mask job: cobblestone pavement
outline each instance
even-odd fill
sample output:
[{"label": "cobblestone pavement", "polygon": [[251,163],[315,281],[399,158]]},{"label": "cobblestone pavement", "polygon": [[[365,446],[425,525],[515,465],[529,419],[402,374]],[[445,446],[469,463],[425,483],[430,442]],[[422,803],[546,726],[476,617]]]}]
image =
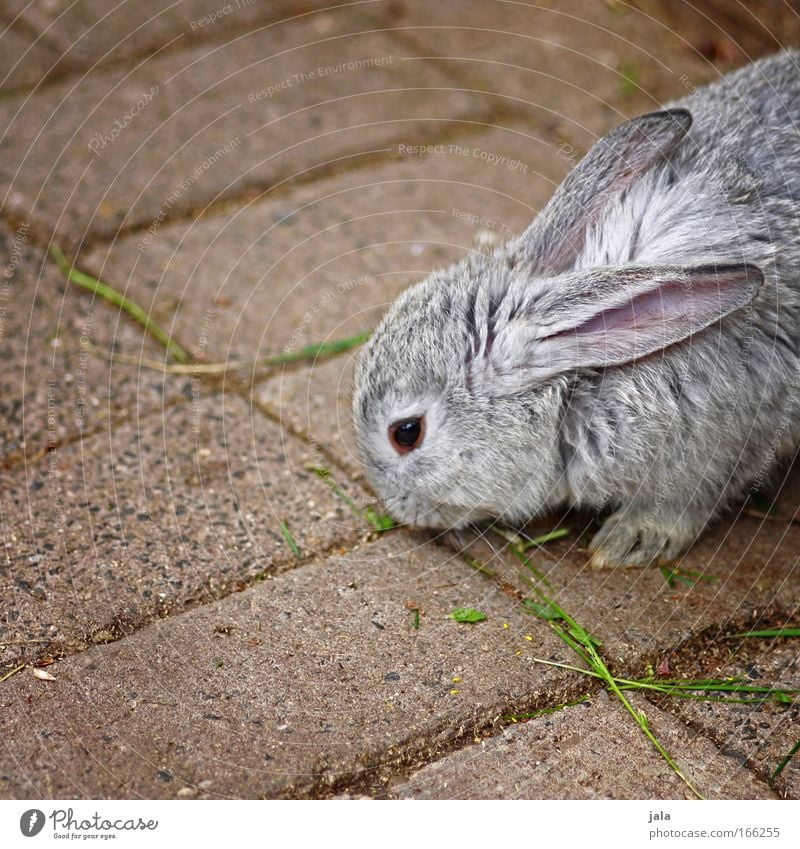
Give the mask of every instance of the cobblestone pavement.
[{"label": "cobblestone pavement", "polygon": [[[602,659],[619,679],[645,676],[742,679],[751,686],[800,688],[797,640],[730,638],[746,629],[797,624],[800,472],[789,469],[768,497],[718,521],[683,559],[678,576],[657,569],[590,572],[584,545],[592,516],[553,515],[529,531],[570,530],[528,555],[547,583],[531,576],[498,535],[436,536],[379,527],[381,512],[359,470],[347,407],[355,350],[282,364],[252,362],[367,333],[403,287],[464,254],[483,230],[503,239],[523,228],[594,139],[627,116],[647,111],[783,44],[800,44],[800,21],[790,4],[640,1],[508,3],[501,0],[223,3],[207,0],[157,4],[98,0],[9,0],[0,7],[0,262],[6,270],[0,284],[0,513],[4,550],[0,573],[0,791],[2,797],[115,797],[682,798],[691,792],[601,680],[539,661],[582,665],[549,624],[520,602],[537,584],[599,641]],[[718,798],[800,797],[800,755],[772,776],[798,739],[797,706],[776,702],[731,703],[684,700],[639,692],[630,701],[702,796]],[[176,361],[126,312],[68,280],[50,252],[55,244],[79,270],[101,279],[149,312],[200,365],[242,360],[246,366],[220,373],[163,370]],[[487,619],[469,625],[447,617],[458,606],[479,609]]]}]

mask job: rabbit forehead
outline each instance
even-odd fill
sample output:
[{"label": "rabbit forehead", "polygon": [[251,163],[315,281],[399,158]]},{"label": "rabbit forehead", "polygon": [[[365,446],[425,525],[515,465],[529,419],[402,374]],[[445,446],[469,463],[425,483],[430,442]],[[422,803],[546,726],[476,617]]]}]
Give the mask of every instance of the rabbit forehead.
[{"label": "rabbit forehead", "polygon": [[467,260],[441,272],[437,272],[404,292],[387,313],[359,358],[356,376],[356,414],[367,418],[365,407],[374,406],[381,398],[392,396],[396,387],[402,387],[402,395],[413,396],[457,390],[464,385],[467,352],[472,343],[470,328],[475,321],[476,289],[482,289],[489,276],[489,271],[476,269],[474,261]]}]

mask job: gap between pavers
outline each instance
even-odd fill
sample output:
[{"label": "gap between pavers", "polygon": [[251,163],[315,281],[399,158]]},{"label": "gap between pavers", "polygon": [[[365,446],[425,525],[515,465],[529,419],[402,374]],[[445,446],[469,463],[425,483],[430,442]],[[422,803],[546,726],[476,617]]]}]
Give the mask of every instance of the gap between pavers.
[{"label": "gap between pavers", "polygon": [[[26,659],[82,650],[90,644],[111,641],[161,615],[229,594],[275,569],[291,567],[299,559],[280,531],[284,521],[305,559],[354,545],[370,533],[370,522],[353,512],[310,467],[319,462],[313,450],[249,407],[241,398],[229,395],[207,395],[198,386],[196,398],[141,419],[135,417],[85,440],[53,449],[46,456],[19,469],[3,473],[0,509],[5,549],[1,575],[4,602],[0,616],[0,642],[34,640],[38,642],[0,646],[0,662],[5,670]],[[362,510],[371,498],[341,476],[337,481]]]},{"label": "gap between pavers", "polygon": [[0,268],[5,272],[0,280],[0,356],[9,367],[3,369],[0,378],[0,463],[20,466],[35,459],[54,446],[100,430],[116,419],[158,410],[174,402],[192,397],[193,385],[189,376],[172,376],[107,358],[101,353],[166,360],[165,350],[140,328],[134,320],[102,300],[65,281],[64,275],[42,250],[31,245],[27,228],[14,231],[0,222]]},{"label": "gap between pavers", "polygon": [[0,82],[0,93],[4,94],[34,84],[40,80],[43,72],[50,68],[60,53],[50,44],[46,44],[30,32],[25,32],[9,27],[5,21],[0,21]]},{"label": "gap between pavers", "polygon": [[[603,690],[583,703],[503,729],[502,734],[465,748],[419,770],[406,781],[394,781],[389,792],[399,798],[434,799],[670,799],[695,798],[685,783],[669,768],[620,703]],[[744,766],[718,750],[708,739],[693,731],[639,695],[629,694],[632,705],[646,715],[652,731],[705,799],[775,799],[775,793]]]},{"label": "gap between pavers", "polygon": [[[772,775],[800,738],[800,709],[795,698],[791,705],[778,705],[772,701],[759,705],[713,703],[684,700],[667,701],[663,705],[684,723],[712,740],[724,755],[733,761],[757,771],[764,779]],[[797,639],[750,638],[742,640],[727,640],[699,647],[682,659],[688,672],[702,678],[708,677],[741,679],[747,685],[794,689],[800,688],[800,652]],[[800,799],[800,760],[796,754],[774,780],[773,788],[781,797]]]},{"label": "gap between pavers", "polygon": [[[401,4],[391,22],[393,36],[404,43],[411,54],[471,85],[489,108],[501,108],[516,120],[540,122],[542,107],[549,110],[548,122],[562,134],[566,156],[588,146],[596,135],[626,116],[650,111],[741,65],[800,40],[800,19],[790,6],[759,0],[743,8],[723,8],[716,3],[676,4],[663,0],[643,0],[636,4],[586,3],[581,0],[559,0],[558,4],[508,3],[498,0],[461,0],[455,17],[446,3],[407,0]],[[370,8],[381,14],[381,4]]]},{"label": "gap between pavers", "polygon": [[[136,228],[146,246],[168,218],[182,217],[224,197],[237,197],[294,179],[309,180],[315,171],[356,165],[360,156],[389,148],[406,137],[429,138],[450,122],[486,117],[469,110],[469,101],[441,72],[406,61],[399,45],[378,31],[357,5],[327,10],[321,20],[315,14],[235,36],[231,40],[148,57],[131,68],[92,71],[84,77],[54,84],[29,96],[11,97],[0,102],[0,180],[6,188],[4,208],[14,219],[28,219],[42,239],[56,232],[57,238],[74,246],[87,239],[106,238]],[[319,31],[319,20],[326,21],[324,33]]]},{"label": "gap between pavers", "polygon": [[[246,360],[300,350],[303,345],[344,338],[373,329],[390,303],[406,286],[466,255],[482,231],[504,240],[528,225],[569,166],[551,142],[533,130],[521,128],[482,131],[438,144],[421,156],[416,136],[408,137],[408,152],[398,161],[316,183],[282,198],[255,203],[230,213],[163,227],[142,254],[135,236],[80,256],[78,263],[153,310],[155,316],[206,362],[230,359]],[[325,446],[353,473],[360,467],[351,443],[349,403],[351,353],[305,367],[292,365],[258,387],[253,396],[287,424]],[[263,379],[264,372],[251,367],[235,372],[245,379]]]},{"label": "gap between pavers", "polygon": [[532,536],[558,526],[571,529],[569,536],[528,552],[530,563],[551,583],[548,589],[506,548],[503,540],[496,535],[462,531],[458,538],[448,534],[441,538],[456,550],[464,550],[478,562],[496,573],[498,581],[526,594],[534,585],[543,590],[592,633],[603,634],[604,656],[613,666],[630,674],[644,675],[643,658],[655,665],[670,658],[672,649],[697,639],[705,643],[733,630],[757,622],[760,617],[791,616],[796,612],[800,582],[800,527],[790,522],[778,528],[774,521],[764,521],[750,515],[728,516],[712,524],[678,563],[671,564],[689,583],[676,579],[672,587],[656,564],[644,568],[595,571],[589,568],[589,554],[584,546],[596,526],[591,517],[573,513],[541,521],[527,529]]},{"label": "gap between pavers", "polygon": [[[329,0],[271,0],[267,3],[256,0],[236,0],[232,3],[221,3],[216,0],[178,0],[155,10],[152,4],[128,0],[57,0],[44,4],[32,4],[25,0],[5,0],[4,16],[12,24],[1,37],[0,87],[11,90],[57,80],[68,74],[76,75],[95,67],[128,62],[164,48],[179,49],[200,41],[231,38],[235,33],[337,5]],[[323,33],[332,26],[330,18],[322,13],[313,18],[316,30]]]},{"label": "gap between pavers", "polygon": [[[96,647],[47,668],[57,680],[40,682],[27,670],[0,685],[0,797],[168,797],[194,795],[258,797],[318,795],[357,783],[382,793],[384,773],[396,763],[422,763],[454,742],[491,728],[501,714],[574,697],[581,682],[573,674],[531,664],[533,653],[562,656],[562,645],[544,625],[528,616],[516,601],[480,579],[444,549],[417,535],[398,533],[313,565],[300,567],[217,602],[165,619],[113,644]],[[466,603],[480,608],[489,618],[475,625],[459,624],[446,615]],[[414,607],[421,612],[416,630]]]}]

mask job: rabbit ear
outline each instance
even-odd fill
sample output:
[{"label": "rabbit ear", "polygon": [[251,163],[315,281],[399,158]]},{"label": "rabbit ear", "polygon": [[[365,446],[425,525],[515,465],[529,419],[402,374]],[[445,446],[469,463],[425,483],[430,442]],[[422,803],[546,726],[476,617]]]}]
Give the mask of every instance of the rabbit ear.
[{"label": "rabbit ear", "polygon": [[583,247],[586,231],[610,201],[656,163],[666,160],[691,127],[692,117],[689,111],[677,108],[644,115],[624,123],[599,140],[584,158],[568,175],[542,211],[519,240],[514,253],[539,273],[558,274],[570,268]]},{"label": "rabbit ear", "polygon": [[495,394],[502,395],[518,391],[549,377],[579,368],[612,366],[626,363],[665,348],[694,334],[750,302],[763,281],[762,271],[750,264],[720,266],[604,269],[567,275],[548,281],[547,289],[532,294],[528,304],[517,302],[496,326],[485,373]]}]

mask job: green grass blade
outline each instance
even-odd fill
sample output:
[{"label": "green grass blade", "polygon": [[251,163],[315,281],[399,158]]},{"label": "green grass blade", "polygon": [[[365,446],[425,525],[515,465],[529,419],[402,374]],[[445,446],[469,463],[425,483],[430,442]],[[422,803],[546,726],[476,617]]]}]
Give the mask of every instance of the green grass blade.
[{"label": "green grass blade", "polygon": [[281,534],[296,558],[302,558],[303,554],[293,535],[291,533],[285,521],[281,521],[279,526]]},{"label": "green grass blade", "polygon": [[731,639],[754,638],[766,638],[789,637],[793,638],[800,637],[800,628],[786,627],[788,628],[767,629],[750,631],[732,635],[726,638]]},{"label": "green grass blade", "polygon": [[570,707],[576,706],[585,703],[590,697],[588,693],[575,700],[567,702],[528,713],[514,714],[499,717],[504,721],[517,722],[530,720],[541,716],[550,715]]},{"label": "green grass blade", "polygon": [[533,538],[521,541],[520,550],[523,552],[528,551],[530,548],[542,546],[550,542],[567,536],[571,531],[567,528],[558,528],[551,531]]},{"label": "green grass blade", "polygon": [[541,582],[551,590],[552,586],[543,573],[534,566],[524,552],[511,544],[510,549],[520,562]]},{"label": "green grass blade", "polygon": [[380,513],[373,508],[368,506],[362,513],[373,526],[375,530],[381,532],[391,530],[396,527],[396,521],[388,514]]},{"label": "green grass blade", "polygon": [[711,575],[707,575],[691,570],[682,569],[662,564],[658,567],[665,578],[669,587],[674,589],[677,581],[689,586],[693,586],[699,582],[714,583],[719,581],[718,577]]},{"label": "green grass blade", "polygon": [[[703,798],[690,779],[683,772],[680,767],[650,729],[645,715],[635,709],[620,688],[616,680],[598,653],[600,642],[554,601],[537,589],[537,594],[548,607],[546,616],[554,618],[549,622],[553,629],[592,669],[595,677],[602,679],[610,690],[634,719],[656,750],[675,773],[697,798]],[[568,625],[567,630],[560,624],[561,620]],[[558,614],[558,621],[555,620],[554,614]]]},{"label": "green grass blade", "polygon": [[355,336],[339,340],[329,341],[317,344],[304,346],[297,351],[263,358],[256,360],[255,364],[263,366],[273,366],[293,363],[306,360],[311,360],[344,352],[361,345],[369,339],[371,333],[363,333]]},{"label": "green grass blade", "polygon": [[464,552],[461,553],[462,558],[470,567],[489,578],[495,578],[496,574],[491,570]]},{"label": "green grass blade", "polygon": [[[306,346],[297,351],[248,360],[230,360],[225,362],[180,364],[168,364],[141,357],[130,357],[120,354],[113,356],[118,361],[156,370],[167,374],[188,375],[219,375],[238,370],[272,367],[306,361],[312,361],[337,354],[362,344],[369,338],[370,334],[364,333],[350,338]],[[107,353],[100,350],[101,355],[108,357]]]},{"label": "green grass blade", "polygon": [[150,317],[149,313],[137,304],[110,286],[72,266],[58,246],[52,244],[49,252],[68,281],[85,289],[99,296],[128,314],[142,326],[144,330],[160,342],[175,360],[182,364],[188,364],[190,359],[188,353],[171,337],[169,333]]},{"label": "green grass blade", "polygon": [[779,692],[787,694],[793,694],[800,693],[799,689],[780,689],[775,687],[746,685],[741,683],[716,680],[666,680],[662,681],[650,679],[620,679],[618,681],[623,684],[644,689],[668,689],[672,690],[730,692],[736,693],[769,694]]},{"label": "green grass blade", "polygon": [[350,497],[333,480],[329,470],[322,467],[314,466],[313,471],[327,484],[334,494],[348,506],[355,515],[369,522],[375,531],[384,532],[397,526],[393,518],[387,514],[379,514],[373,508],[368,507],[364,510],[360,509]]},{"label": "green grass blade", "polygon": [[[601,643],[551,598],[538,588],[533,588],[541,603],[537,602],[533,599],[523,599],[522,603],[527,611],[547,621],[554,632],[591,668],[587,670],[574,667],[575,671],[601,679],[639,726],[642,732],[667,764],[697,798],[703,798],[699,791],[651,730],[645,714],[635,709],[598,653]],[[570,668],[567,664],[533,660],[564,668]],[[517,546],[512,541],[512,549]]]},{"label": "green grass blade", "polygon": [[703,798],[698,790],[665,748],[651,731],[645,713],[636,710],[617,685],[616,681],[600,657],[594,645],[589,643],[586,648],[596,670],[602,676],[610,690],[614,693],[625,708],[637,722],[643,732],[665,761],[698,799]]},{"label": "green grass blade", "polygon": [[635,95],[640,87],[639,85],[640,73],[638,66],[632,61],[625,59],[619,65],[618,72],[621,76],[620,85],[620,90],[622,97],[626,99]]},{"label": "green grass blade", "polygon": [[800,749],[800,738],[794,745],[788,754],[781,759],[775,770],[770,777],[770,781],[776,779],[783,771],[789,762]]},{"label": "green grass blade", "polygon": [[592,667],[592,662],[589,656],[581,645],[557,622],[550,622],[550,626],[557,636],[571,648],[588,666]]}]

